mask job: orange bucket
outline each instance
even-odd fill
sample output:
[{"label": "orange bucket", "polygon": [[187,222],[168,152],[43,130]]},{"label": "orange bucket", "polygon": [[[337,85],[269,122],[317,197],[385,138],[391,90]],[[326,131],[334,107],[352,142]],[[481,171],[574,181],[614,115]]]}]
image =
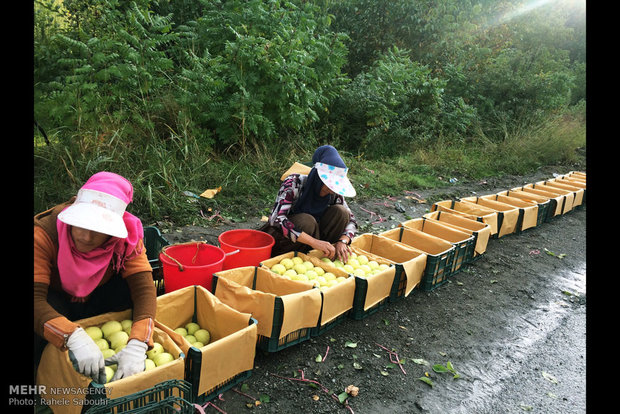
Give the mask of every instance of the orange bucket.
[{"label": "orange bucket", "polygon": [[165,294],[188,286],[197,285],[202,286],[212,292],[212,274],[222,270],[223,265],[226,255],[224,251],[218,247],[201,242],[190,242],[165,246],[161,251],[159,256],[162,266]]},{"label": "orange bucket", "polygon": [[261,231],[248,229],[235,229],[221,233],[218,238],[221,249],[226,253],[223,269],[225,270],[233,268],[248,266],[259,266],[260,262],[271,257],[271,250],[276,240],[269,234]]}]

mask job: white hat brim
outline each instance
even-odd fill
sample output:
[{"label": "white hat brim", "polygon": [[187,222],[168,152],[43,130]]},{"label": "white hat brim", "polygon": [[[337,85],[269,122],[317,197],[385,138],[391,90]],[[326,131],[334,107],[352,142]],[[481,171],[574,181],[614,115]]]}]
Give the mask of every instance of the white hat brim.
[{"label": "white hat brim", "polygon": [[64,210],[58,215],[58,219],[69,225],[82,228],[120,238],[126,238],[128,233],[122,217],[114,213],[109,210],[90,203],[75,203]]},{"label": "white hat brim", "polygon": [[349,169],[330,166],[322,163],[316,163],[315,167],[320,178],[327,187],[335,193],[347,197],[354,197],[356,193],[355,189],[346,174]]}]

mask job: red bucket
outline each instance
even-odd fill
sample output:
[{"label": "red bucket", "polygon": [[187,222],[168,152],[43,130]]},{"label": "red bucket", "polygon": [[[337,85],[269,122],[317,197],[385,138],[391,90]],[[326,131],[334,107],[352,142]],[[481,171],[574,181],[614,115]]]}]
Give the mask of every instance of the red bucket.
[{"label": "red bucket", "polygon": [[269,234],[261,231],[248,229],[236,229],[223,232],[219,235],[218,239],[220,246],[226,254],[224,265],[224,270],[234,268],[248,266],[259,266],[260,262],[271,257],[271,250],[276,240]]},{"label": "red bucket", "polygon": [[212,292],[212,274],[222,270],[224,260],[226,256],[224,251],[218,247],[201,242],[192,242],[165,246],[161,251],[159,256],[162,266],[165,291],[167,293],[189,286],[196,285],[200,285]]}]

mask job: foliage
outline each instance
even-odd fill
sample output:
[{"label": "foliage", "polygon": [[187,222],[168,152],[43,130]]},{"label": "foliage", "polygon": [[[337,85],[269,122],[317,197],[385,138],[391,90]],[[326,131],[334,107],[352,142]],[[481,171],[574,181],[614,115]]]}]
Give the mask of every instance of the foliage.
[{"label": "foliage", "polygon": [[[270,206],[280,174],[294,161],[308,161],[317,144],[335,144],[350,163],[352,177],[363,182],[368,193],[396,192],[399,186],[410,188],[438,185],[438,176],[459,175],[474,177],[503,173],[520,173],[547,163],[575,160],[577,149],[585,146],[585,37],[584,2],[577,0],[530,2],[516,0],[196,0],[35,0],[33,33],[35,213],[69,197],[93,172],[105,169],[125,174],[135,185],[135,209],[151,220],[193,221],[213,208],[234,217]],[[198,193],[221,185],[224,189],[217,199],[191,202],[181,195],[185,190]],[[383,172],[381,176],[369,174],[364,168]]]}]

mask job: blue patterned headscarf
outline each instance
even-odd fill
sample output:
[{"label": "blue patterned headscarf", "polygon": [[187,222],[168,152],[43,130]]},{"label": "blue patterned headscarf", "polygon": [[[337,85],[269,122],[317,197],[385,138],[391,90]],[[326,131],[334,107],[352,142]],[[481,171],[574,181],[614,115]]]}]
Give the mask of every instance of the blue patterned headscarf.
[{"label": "blue patterned headscarf", "polygon": [[[333,199],[333,195],[329,194],[323,197],[319,196],[323,183],[318,174],[317,170],[314,166],[308,175],[308,177],[302,189],[302,193],[293,208],[292,213],[307,213],[313,215],[318,222]],[[347,168],[335,147],[328,145],[323,145],[316,149],[313,155],[312,160],[313,165],[319,162],[341,168]]]}]

